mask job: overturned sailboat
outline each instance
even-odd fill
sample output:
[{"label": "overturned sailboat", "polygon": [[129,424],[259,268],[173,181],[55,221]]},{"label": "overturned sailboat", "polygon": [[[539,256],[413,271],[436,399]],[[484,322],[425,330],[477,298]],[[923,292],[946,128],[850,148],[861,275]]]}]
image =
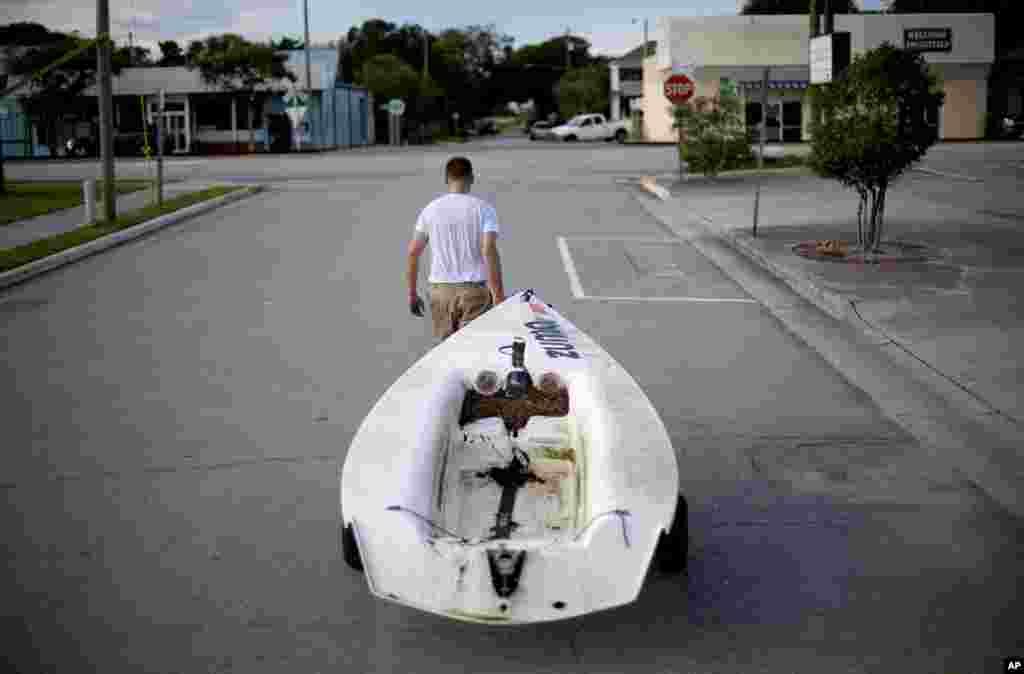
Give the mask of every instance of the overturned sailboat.
[{"label": "overturned sailboat", "polygon": [[637,598],[652,562],[667,572],[684,570],[687,553],[686,501],[679,495],[677,460],[661,418],[631,376],[593,341],[529,289],[510,297],[434,348],[408,370],[380,398],[353,437],[341,476],[341,546],[346,563],[364,572],[372,594],[425,611],[472,622],[516,624],[562,619],[630,603]]}]

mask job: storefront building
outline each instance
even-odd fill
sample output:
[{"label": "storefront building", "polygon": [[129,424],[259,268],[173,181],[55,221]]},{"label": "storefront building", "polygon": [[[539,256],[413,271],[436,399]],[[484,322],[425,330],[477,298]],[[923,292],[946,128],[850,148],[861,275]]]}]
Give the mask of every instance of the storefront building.
[{"label": "storefront building", "polygon": [[[351,147],[372,144],[372,97],[366,89],[337,82],[337,50],[332,48],[310,48],[311,94],[306,91],[305,51],[288,51],[287,67],[297,78],[295,82],[285,80],[267,85],[250,94],[229,93],[204,83],[199,70],[182,67],[148,67],[126,68],[112,78],[115,155],[143,155],[147,146],[156,154],[153,129],[159,117],[159,91],[164,91],[165,151],[169,154],[240,154],[258,152]],[[55,130],[44,129],[24,114],[14,96],[0,101],[0,131],[6,157],[59,156],[63,151],[63,141],[69,138],[99,139],[97,88],[94,84],[83,93],[90,99],[86,112],[77,116],[65,115]],[[288,106],[298,97],[303,99],[304,107]]]},{"label": "storefront building", "polygon": [[[744,103],[747,126],[759,126],[762,114],[766,114],[766,133],[768,142],[796,142],[809,140],[809,28],[807,15],[761,15],[757,16],[669,17],[657,21],[657,52],[643,61],[643,97],[644,133],[651,140],[671,142],[678,137],[672,126],[671,105],[663,93],[664,83],[675,70],[685,69],[696,84],[695,96],[715,97],[724,78],[736,82]],[[941,140],[972,139],[985,137],[987,78],[994,60],[994,16],[990,14],[863,14],[835,16],[835,32],[850,32],[853,57],[888,41],[897,47],[921,49],[925,60],[939,77],[946,96],[944,105],[931,113]],[[769,67],[767,106],[762,112],[760,87],[764,68]],[[947,39],[929,39],[938,35]]]}]

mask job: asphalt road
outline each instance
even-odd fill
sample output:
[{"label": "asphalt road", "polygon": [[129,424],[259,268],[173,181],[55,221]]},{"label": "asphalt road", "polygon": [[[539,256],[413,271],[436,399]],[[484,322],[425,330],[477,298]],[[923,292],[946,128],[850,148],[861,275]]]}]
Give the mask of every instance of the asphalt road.
[{"label": "asphalt road", "polygon": [[[0,519],[6,573],[0,580],[2,650],[21,671],[184,672],[756,672],[988,672],[1013,652],[1022,653],[1024,528],[955,477],[920,463],[917,445],[754,302],[686,243],[670,240],[623,177],[675,170],[672,148],[570,147],[497,140],[448,148],[376,150],[298,157],[171,161],[170,175],[272,180],[272,189],[0,295],[0,409],[4,410]],[[470,155],[480,175],[476,191],[497,199],[507,289],[531,287],[611,352],[641,384],[664,419],[678,453],[682,486],[690,501],[693,556],[688,577],[654,577],[636,604],[576,620],[512,629],[459,624],[372,599],[362,578],[341,563],[337,548],[338,473],[349,441],[376,398],[431,345],[428,322],[410,316],[405,306],[404,252],[418,208],[443,189],[442,162],[454,151]],[[555,238],[564,236],[587,299],[575,299]],[[71,177],[88,163],[46,164],[47,177]],[[37,164],[8,165],[12,177],[38,170]]]}]

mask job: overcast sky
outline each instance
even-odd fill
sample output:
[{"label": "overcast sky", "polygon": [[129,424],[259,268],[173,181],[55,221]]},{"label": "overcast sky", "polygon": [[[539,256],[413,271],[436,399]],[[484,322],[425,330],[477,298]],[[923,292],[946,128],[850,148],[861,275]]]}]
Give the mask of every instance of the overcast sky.
[{"label": "overcast sky", "polygon": [[[336,40],[353,26],[375,17],[396,23],[417,23],[436,33],[446,28],[477,24],[494,24],[498,30],[515,38],[515,46],[541,42],[569,29],[573,34],[589,39],[594,53],[618,56],[642,42],[642,23],[632,24],[632,18],[648,19],[652,34],[657,17],[736,15],[738,0],[641,0],[641,7],[626,8],[623,0],[517,0],[497,4],[482,0],[445,0],[433,4],[408,0],[375,0],[342,3],[337,0],[308,0],[311,36],[314,43]],[[134,34],[135,43],[151,47],[157,57],[156,41],[172,39],[186,47],[188,41],[212,34],[234,32],[254,41],[287,35],[303,37],[302,0],[241,0],[233,4],[220,0],[109,0],[112,31],[116,40],[127,42],[129,31]],[[0,25],[18,21],[36,21],[54,30],[94,35],[96,26],[96,0],[0,0]],[[879,0],[865,0],[864,9],[877,9]]]}]

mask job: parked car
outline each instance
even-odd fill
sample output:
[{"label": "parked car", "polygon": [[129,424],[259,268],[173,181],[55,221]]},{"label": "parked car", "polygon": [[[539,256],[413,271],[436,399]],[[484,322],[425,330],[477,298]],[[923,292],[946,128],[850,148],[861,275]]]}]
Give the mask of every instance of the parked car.
[{"label": "parked car", "polygon": [[609,121],[601,114],[583,114],[573,118],[563,125],[553,128],[550,132],[554,139],[567,142],[600,140],[609,141],[614,140],[623,144],[628,136],[628,122],[624,120],[616,121]]},{"label": "parked car", "polygon": [[552,120],[541,120],[536,122],[528,128],[528,133],[531,140],[536,140],[540,138],[545,138],[550,136],[550,131],[556,127],[565,124],[565,120],[558,118]]},{"label": "parked car", "polygon": [[477,120],[475,128],[477,135],[496,135],[498,132],[497,125],[494,119],[487,118]]},{"label": "parked car", "polygon": [[72,157],[93,157],[96,153],[96,145],[93,140],[87,137],[69,138],[65,143],[65,151],[67,156]]},{"label": "parked car", "polygon": [[1002,120],[1002,128],[1003,136],[1007,138],[1013,138],[1020,139],[1024,133],[1024,115],[1005,115]]}]

